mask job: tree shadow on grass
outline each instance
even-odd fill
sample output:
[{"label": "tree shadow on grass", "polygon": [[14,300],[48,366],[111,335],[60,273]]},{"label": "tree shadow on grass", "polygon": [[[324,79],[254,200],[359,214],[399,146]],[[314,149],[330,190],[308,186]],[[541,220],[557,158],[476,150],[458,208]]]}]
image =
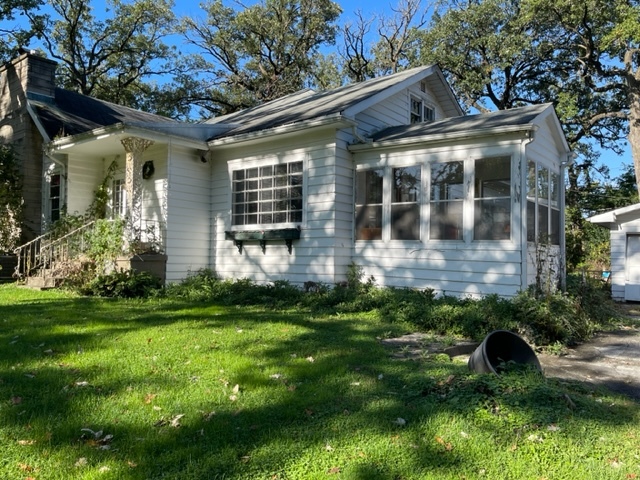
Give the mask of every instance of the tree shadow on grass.
[{"label": "tree shadow on grass", "polygon": [[[328,474],[337,478],[382,479],[431,476],[445,478],[472,472],[479,460],[475,454],[438,432],[436,419],[477,415],[476,429],[499,442],[509,441],[514,429],[535,429],[563,420],[559,414],[574,417],[588,425],[594,421],[613,427],[638,422],[634,404],[600,405],[590,393],[569,387],[564,391],[547,382],[523,382],[518,375],[504,379],[470,374],[465,366],[434,358],[412,361],[393,361],[378,340],[390,326],[356,318],[313,318],[302,313],[289,314],[176,302],[122,302],[80,298],[20,304],[19,309],[0,306],[0,318],[6,319],[0,341],[0,395],[0,420],[14,465],[6,470],[15,474],[27,451],[35,468],[57,467],[44,478],[80,478],[93,476],[105,465],[113,478],[323,478]],[[113,344],[137,334],[135,341],[113,351]],[[104,358],[101,351],[111,351],[119,358]],[[508,417],[517,412],[517,422]],[[566,394],[575,406],[567,405]],[[143,358],[143,367],[134,366]]]}]

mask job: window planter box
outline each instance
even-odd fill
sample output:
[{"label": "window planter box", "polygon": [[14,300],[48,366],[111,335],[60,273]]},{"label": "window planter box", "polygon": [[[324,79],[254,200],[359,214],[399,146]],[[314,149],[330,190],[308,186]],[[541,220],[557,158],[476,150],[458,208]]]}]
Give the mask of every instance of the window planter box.
[{"label": "window planter box", "polygon": [[243,245],[244,241],[259,241],[262,250],[265,254],[267,241],[271,241],[284,240],[290,255],[292,251],[292,241],[300,238],[300,228],[285,228],[283,229],[261,230],[235,231],[225,231],[225,239],[234,241],[234,243],[238,249],[239,253],[242,253]]}]

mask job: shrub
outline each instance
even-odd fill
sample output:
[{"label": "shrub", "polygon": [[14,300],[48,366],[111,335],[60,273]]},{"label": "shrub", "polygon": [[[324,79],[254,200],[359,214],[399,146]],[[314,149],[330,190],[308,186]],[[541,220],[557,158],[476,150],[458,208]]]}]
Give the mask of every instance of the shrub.
[{"label": "shrub", "polygon": [[147,272],[139,272],[132,270],[122,270],[103,275],[98,276],[80,288],[81,294],[104,297],[129,298],[143,298],[149,296],[162,288],[162,281],[157,277]]}]

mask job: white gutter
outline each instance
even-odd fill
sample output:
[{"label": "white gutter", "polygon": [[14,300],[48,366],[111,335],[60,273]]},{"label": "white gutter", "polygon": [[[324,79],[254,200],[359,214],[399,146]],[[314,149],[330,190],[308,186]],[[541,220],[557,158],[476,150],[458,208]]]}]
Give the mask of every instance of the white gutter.
[{"label": "white gutter", "polygon": [[333,125],[335,124],[337,128],[358,125],[355,121],[342,115],[341,113],[335,114],[308,121],[304,121],[262,130],[212,140],[208,142],[209,147],[223,147],[245,142],[262,140],[281,135],[295,133],[306,130]]},{"label": "white gutter", "polygon": [[386,148],[408,146],[414,144],[430,142],[431,143],[481,137],[489,135],[493,135],[515,133],[525,131],[530,132],[534,132],[538,130],[538,125],[520,125],[518,126],[492,127],[483,129],[467,130],[461,132],[436,134],[376,142],[371,142],[364,144],[353,144],[348,147],[350,151],[355,152],[370,150],[378,148]]},{"label": "white gutter", "polygon": [[75,135],[65,137],[49,142],[48,147],[49,150],[62,150],[83,143],[90,141],[103,139],[116,135],[129,135],[150,140],[159,141],[166,141],[167,137],[171,138],[173,143],[183,146],[204,150],[208,149],[205,141],[200,141],[174,135],[162,134],[156,130],[135,126],[120,122],[115,124],[104,127],[100,127],[90,131]]}]

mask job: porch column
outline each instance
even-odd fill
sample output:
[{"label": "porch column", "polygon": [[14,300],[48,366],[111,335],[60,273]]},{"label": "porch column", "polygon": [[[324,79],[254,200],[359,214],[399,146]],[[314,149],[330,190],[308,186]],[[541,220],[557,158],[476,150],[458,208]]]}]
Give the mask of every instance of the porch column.
[{"label": "porch column", "polygon": [[125,149],[126,154],[125,161],[125,186],[127,201],[127,227],[130,241],[136,229],[142,228],[141,222],[142,216],[142,168],[143,152],[155,142],[135,137],[129,137],[121,140],[121,142]]}]

